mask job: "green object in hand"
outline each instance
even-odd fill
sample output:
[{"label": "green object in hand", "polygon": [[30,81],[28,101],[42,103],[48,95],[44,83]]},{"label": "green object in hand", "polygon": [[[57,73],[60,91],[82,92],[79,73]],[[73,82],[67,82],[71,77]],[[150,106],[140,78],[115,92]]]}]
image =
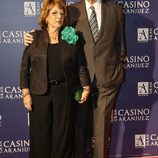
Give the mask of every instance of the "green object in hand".
[{"label": "green object in hand", "polygon": [[78,103],[81,99],[83,90],[82,88],[79,88],[75,91],[74,96],[75,99]]}]

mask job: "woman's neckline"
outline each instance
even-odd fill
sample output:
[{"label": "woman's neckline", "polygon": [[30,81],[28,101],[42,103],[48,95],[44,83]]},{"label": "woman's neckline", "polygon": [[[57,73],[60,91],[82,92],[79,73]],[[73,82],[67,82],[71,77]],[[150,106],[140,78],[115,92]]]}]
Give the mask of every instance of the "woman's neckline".
[{"label": "woman's neckline", "polygon": [[60,42],[56,43],[47,43],[50,45],[58,45],[59,43]]}]

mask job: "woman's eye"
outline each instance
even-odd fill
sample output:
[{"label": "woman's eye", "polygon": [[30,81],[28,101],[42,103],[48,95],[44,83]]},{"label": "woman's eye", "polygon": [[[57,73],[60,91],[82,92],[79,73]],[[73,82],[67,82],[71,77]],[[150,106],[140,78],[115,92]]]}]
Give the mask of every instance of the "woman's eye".
[{"label": "woman's eye", "polygon": [[63,12],[55,12],[57,11],[51,13],[52,15],[57,16],[58,14],[63,17],[64,15],[65,17],[65,13]]},{"label": "woman's eye", "polygon": [[62,16],[65,16],[65,13],[63,12],[59,14]]},{"label": "woman's eye", "polygon": [[52,12],[52,15],[57,15],[57,12]]}]

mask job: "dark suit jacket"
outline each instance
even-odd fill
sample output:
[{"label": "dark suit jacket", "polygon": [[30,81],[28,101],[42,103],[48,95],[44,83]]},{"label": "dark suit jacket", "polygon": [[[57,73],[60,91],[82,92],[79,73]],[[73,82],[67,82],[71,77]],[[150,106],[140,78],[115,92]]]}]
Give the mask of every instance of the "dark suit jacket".
[{"label": "dark suit jacket", "polygon": [[[33,32],[34,39],[33,43],[27,47],[25,49],[23,55],[21,64],[20,77],[20,85],[21,89],[25,88],[29,88],[32,94],[35,94],[40,95],[46,93],[48,86],[47,65],[47,57],[48,37],[48,32],[44,30],[39,30],[34,33]],[[84,86],[89,85],[89,81],[87,69],[82,55],[82,51],[81,47],[79,48],[78,44],[76,45],[69,44],[65,41],[59,39],[59,42],[61,46],[61,50],[62,64],[64,72],[66,83],[67,91],[70,95],[75,90],[79,80],[80,80],[82,86]]]},{"label": "dark suit jacket", "polygon": [[124,79],[124,68],[122,62],[125,60],[126,54],[125,38],[124,31],[124,15],[122,12],[122,7],[110,1],[102,2],[102,10],[101,17],[102,15],[101,24],[101,28],[100,30],[98,39],[96,43],[94,42],[89,25],[88,19],[86,11],[85,4],[84,0],[82,1],[74,4],[70,6],[69,7],[70,25],[72,25],[83,34],[83,39],[84,49],[88,67],[90,74],[91,80],[93,80],[95,74],[97,82],[97,86],[106,87],[116,86],[119,85]]}]

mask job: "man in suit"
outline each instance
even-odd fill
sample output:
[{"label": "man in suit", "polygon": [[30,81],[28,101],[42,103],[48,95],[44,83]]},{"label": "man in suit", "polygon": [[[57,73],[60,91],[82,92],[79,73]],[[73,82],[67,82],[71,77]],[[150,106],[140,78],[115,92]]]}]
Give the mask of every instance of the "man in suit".
[{"label": "man in suit", "polygon": [[[122,7],[118,5],[111,1],[91,0],[86,0],[74,4],[69,7],[70,25],[76,26],[74,27],[83,34],[83,43],[88,67],[90,74],[92,85],[93,104],[94,108],[93,112],[94,114],[93,118],[94,128],[94,158],[107,158],[108,150],[108,139],[110,135],[110,122],[112,110],[114,108],[117,97],[121,84],[124,80],[124,69],[123,65],[125,61],[126,57],[125,35],[124,24],[124,15],[122,11]],[[97,37],[98,38],[94,39],[90,24],[90,20],[92,12],[91,7],[92,5],[95,10],[98,27]]]},{"label": "man in suit", "polygon": [[[124,80],[124,64],[126,60],[126,53],[124,21],[124,15],[122,11],[122,7],[110,0],[103,0],[105,1],[97,0],[83,0],[68,7],[70,20],[70,25],[73,25],[78,31],[82,33],[84,49],[88,67],[90,74],[92,85],[92,92],[93,114],[94,136],[94,158],[108,158],[108,139],[110,135],[110,123],[112,110],[114,109],[118,93],[121,85]],[[97,29],[95,29],[95,35],[94,37],[90,22],[92,11],[91,7],[92,5],[96,15],[95,23],[97,23]],[[83,129],[87,129],[87,120],[89,112],[89,106],[84,106]],[[85,143],[88,142],[85,134]],[[25,43],[29,43],[26,38],[25,39]],[[85,158],[87,158],[85,151]],[[85,133],[87,131],[83,130]]]}]

